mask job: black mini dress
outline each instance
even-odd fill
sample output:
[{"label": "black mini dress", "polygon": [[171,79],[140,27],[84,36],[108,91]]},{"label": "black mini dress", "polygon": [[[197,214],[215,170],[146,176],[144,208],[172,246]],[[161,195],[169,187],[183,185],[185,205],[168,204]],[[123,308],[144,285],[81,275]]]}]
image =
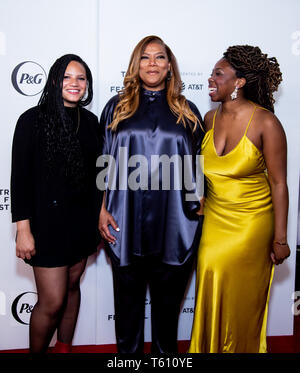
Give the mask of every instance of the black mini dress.
[{"label": "black mini dress", "polygon": [[59,167],[55,174],[50,177],[46,165],[40,131],[37,130],[38,113],[39,107],[33,107],[21,115],[16,126],[13,140],[12,155],[11,186],[11,209],[13,222],[29,219],[31,229],[35,242],[36,254],[29,260],[24,261],[33,266],[50,267],[57,267],[75,264],[95,252],[100,241],[100,237],[98,229],[98,221],[102,197],[96,186],[96,162],[101,150],[101,143],[98,119],[94,114],[84,108],[80,108],[80,124],[78,128],[77,117],[78,113],[77,108],[64,108],[74,122],[74,129],[80,145],[86,177],[82,188],[72,188]]}]

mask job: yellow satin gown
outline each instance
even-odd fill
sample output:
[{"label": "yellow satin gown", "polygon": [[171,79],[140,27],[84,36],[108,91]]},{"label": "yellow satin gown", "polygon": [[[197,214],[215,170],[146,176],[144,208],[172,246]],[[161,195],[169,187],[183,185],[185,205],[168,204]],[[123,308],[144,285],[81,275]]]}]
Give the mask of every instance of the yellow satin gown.
[{"label": "yellow satin gown", "polygon": [[223,353],[227,352],[238,353],[246,353],[267,352],[266,339],[266,329],[269,293],[273,275],[273,268],[270,253],[273,236],[273,212],[270,189],[263,155],[247,137],[247,132],[257,107],[253,103],[254,109],[245,132],[237,146],[231,151],[223,156],[217,154],[214,143],[214,127],[217,110],[214,115],[212,128],[206,133],[202,145],[202,155],[204,155],[204,171],[207,181],[207,197],[205,202],[203,231],[198,253],[196,284],[196,300],[190,348],[189,353]]}]

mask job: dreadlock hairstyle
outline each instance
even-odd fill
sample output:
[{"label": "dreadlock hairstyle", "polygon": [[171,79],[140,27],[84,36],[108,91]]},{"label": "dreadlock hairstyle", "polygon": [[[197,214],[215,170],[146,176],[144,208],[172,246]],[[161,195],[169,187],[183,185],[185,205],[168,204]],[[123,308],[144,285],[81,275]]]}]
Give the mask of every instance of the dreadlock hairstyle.
[{"label": "dreadlock hairstyle", "polygon": [[70,117],[65,110],[62,92],[63,81],[66,68],[71,61],[77,61],[85,68],[87,80],[87,93],[86,98],[79,101],[78,106],[86,106],[92,101],[93,93],[92,84],[93,84],[91,72],[88,66],[79,56],[72,54],[68,54],[57,59],[50,69],[47,81],[40,99],[38,103],[39,111],[38,130],[42,135],[43,146],[48,172],[48,176],[55,173],[59,166],[63,165],[64,170],[64,174],[68,181],[75,186],[80,186],[85,175],[79,142],[74,133],[74,125]]},{"label": "dreadlock hairstyle", "polygon": [[223,56],[235,70],[238,78],[246,78],[246,83],[243,89],[245,98],[255,102],[274,113],[274,103],[273,92],[277,91],[279,85],[282,80],[282,74],[280,70],[279,65],[275,57],[268,58],[267,55],[262,53],[259,47],[255,47],[247,45],[235,45],[237,46],[232,46],[227,49]]},{"label": "dreadlock hairstyle", "polygon": [[149,43],[154,42],[162,45],[165,49],[170,65],[170,75],[168,79],[166,79],[167,99],[170,109],[177,117],[177,123],[182,123],[185,127],[187,121],[190,126],[193,122],[193,132],[199,123],[201,125],[197,117],[190,108],[185,97],[181,94],[182,88],[182,83],[176,59],[170,48],[164,43],[162,39],[157,36],[152,35],[144,38],[137,44],[132,53],[127,71],[124,80],[124,88],[119,93],[120,100],[115,109],[112,123],[108,127],[115,131],[119,123],[124,120],[133,116],[138,108],[140,91],[142,82],[139,76],[139,67],[142,54]]}]

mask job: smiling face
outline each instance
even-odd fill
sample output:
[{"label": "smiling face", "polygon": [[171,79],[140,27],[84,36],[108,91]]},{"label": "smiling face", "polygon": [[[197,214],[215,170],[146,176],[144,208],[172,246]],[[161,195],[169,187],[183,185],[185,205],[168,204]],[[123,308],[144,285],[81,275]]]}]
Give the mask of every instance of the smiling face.
[{"label": "smiling face", "polygon": [[84,96],[87,86],[87,81],[86,72],[84,66],[80,63],[76,61],[71,61],[68,65],[65,71],[63,82],[62,91],[62,95],[64,103],[64,106],[71,107],[76,107],[81,98]]},{"label": "smiling face", "polygon": [[226,59],[223,58],[217,62],[212,72],[211,76],[208,80],[209,88],[209,95],[214,102],[220,101],[222,102],[226,101],[231,100],[230,94],[234,91],[235,87],[241,88],[245,83],[245,78],[237,78],[235,70],[231,66]]},{"label": "smiling face", "polygon": [[146,47],[141,57],[139,68],[139,76],[143,83],[143,87],[148,90],[156,91],[161,90],[165,88],[165,82],[170,65],[166,51],[163,45],[157,42],[150,42]]}]

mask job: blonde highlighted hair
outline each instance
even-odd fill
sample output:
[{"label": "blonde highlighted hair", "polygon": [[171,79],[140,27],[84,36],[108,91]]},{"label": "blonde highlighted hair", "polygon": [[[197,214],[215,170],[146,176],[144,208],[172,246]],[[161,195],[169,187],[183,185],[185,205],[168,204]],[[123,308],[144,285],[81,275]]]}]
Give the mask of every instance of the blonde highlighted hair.
[{"label": "blonde highlighted hair", "polygon": [[194,131],[198,124],[202,127],[198,118],[190,108],[186,99],[181,93],[182,89],[182,83],[176,59],[170,48],[164,43],[162,39],[157,36],[152,35],[144,38],[137,44],[132,53],[127,71],[124,80],[124,87],[119,93],[119,97],[120,99],[115,109],[112,122],[108,127],[115,131],[120,122],[133,116],[137,110],[139,105],[141,82],[139,75],[140,60],[148,44],[152,42],[162,45],[165,49],[170,65],[170,79],[166,80],[167,100],[170,109],[177,118],[177,123],[182,123],[185,127],[187,123],[191,126],[193,122],[194,125],[192,129]]}]

